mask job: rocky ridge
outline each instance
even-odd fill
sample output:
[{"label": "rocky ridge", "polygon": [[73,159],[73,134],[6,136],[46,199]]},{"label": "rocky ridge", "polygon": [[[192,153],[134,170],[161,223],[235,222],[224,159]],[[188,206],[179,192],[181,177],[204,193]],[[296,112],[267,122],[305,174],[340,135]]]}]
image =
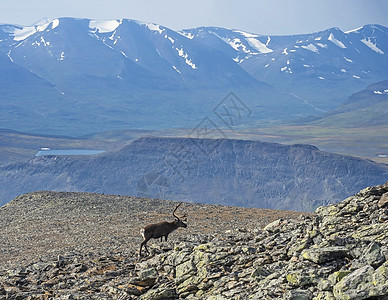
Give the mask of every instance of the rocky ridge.
[{"label": "rocky ridge", "polygon": [[159,137],[143,137],[130,142],[119,150],[86,157],[49,155],[36,157],[28,161],[0,166],[0,205],[4,204],[18,195],[34,191],[45,190],[73,191],[137,196],[178,201],[260,208],[305,211],[314,211],[317,207],[336,203],[366,187],[384,183],[388,176],[388,165],[380,164],[358,158],[321,151],[314,146],[301,144],[289,145],[248,140]]},{"label": "rocky ridge", "polygon": [[202,234],[180,235],[173,244],[153,244],[152,256],[139,259],[134,255],[124,255],[120,253],[72,253],[60,255],[54,260],[35,262],[22,267],[5,269],[0,275],[0,299],[207,299],[211,300],[234,299],[312,299],[316,300],[343,299],[388,299],[388,182],[384,185],[367,188],[337,204],[318,208],[314,215],[302,215],[297,219],[279,219],[268,224],[263,228],[244,229],[240,228],[229,230],[220,235]]}]

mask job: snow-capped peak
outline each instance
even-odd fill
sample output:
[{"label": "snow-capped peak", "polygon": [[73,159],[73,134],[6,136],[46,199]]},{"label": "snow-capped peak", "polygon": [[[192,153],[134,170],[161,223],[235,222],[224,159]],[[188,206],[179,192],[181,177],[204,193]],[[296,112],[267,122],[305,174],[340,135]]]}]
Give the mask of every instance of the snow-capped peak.
[{"label": "snow-capped peak", "polygon": [[37,32],[41,32],[47,30],[45,29],[50,30],[56,28],[59,24],[59,19],[50,20],[46,18],[37,22],[30,26],[9,26],[5,31],[9,33],[13,36],[13,40],[16,41],[22,41],[26,39]]},{"label": "snow-capped peak", "polygon": [[100,33],[107,33],[112,32],[117,29],[117,28],[122,22],[122,20],[107,20],[103,21],[99,20],[90,20],[89,25],[89,27],[90,29],[98,31]]},{"label": "snow-capped peak", "polygon": [[15,42],[16,41],[20,41],[24,40],[35,33],[38,32],[46,30],[50,23],[47,23],[39,25],[25,27],[17,28],[15,28],[13,32]]},{"label": "snow-capped peak", "polygon": [[164,29],[160,27],[162,26],[161,25],[153,23],[143,22],[139,22],[139,24],[144,26],[148,28],[149,30],[159,32],[157,33],[162,34]]}]

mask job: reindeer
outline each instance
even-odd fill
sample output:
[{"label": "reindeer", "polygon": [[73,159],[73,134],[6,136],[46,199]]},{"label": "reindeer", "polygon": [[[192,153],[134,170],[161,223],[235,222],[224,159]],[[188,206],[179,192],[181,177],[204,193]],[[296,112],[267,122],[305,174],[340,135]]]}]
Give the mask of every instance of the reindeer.
[{"label": "reindeer", "polygon": [[160,237],[162,242],[163,236],[167,242],[168,235],[172,232],[180,227],[186,228],[187,224],[182,221],[187,221],[187,217],[186,212],[182,217],[178,217],[175,213],[178,208],[182,203],[181,201],[175,208],[173,212],[173,216],[177,219],[171,222],[165,221],[159,223],[153,224],[148,225],[141,229],[140,232],[144,239],[140,247],[139,256],[141,256],[142,250],[143,245],[148,255],[149,253],[147,246],[147,242],[152,238],[156,239]]}]

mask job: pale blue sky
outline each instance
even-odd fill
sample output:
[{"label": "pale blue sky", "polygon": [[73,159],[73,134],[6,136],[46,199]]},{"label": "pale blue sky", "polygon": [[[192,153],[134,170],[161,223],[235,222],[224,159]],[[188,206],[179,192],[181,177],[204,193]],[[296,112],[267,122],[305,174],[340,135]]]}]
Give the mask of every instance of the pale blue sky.
[{"label": "pale blue sky", "polygon": [[9,23],[23,25],[29,25],[45,17],[52,19],[65,16],[98,19],[115,19],[126,18],[158,23],[176,30],[186,28],[202,26],[216,26],[239,29],[262,34],[288,34],[307,33],[326,29],[332,27],[338,27],[344,31],[356,28],[366,24],[374,23],[383,25],[388,27],[388,0],[242,0],[238,1],[222,0],[157,0],[64,0],[60,1],[52,0],[1,0],[0,5],[0,23]]}]

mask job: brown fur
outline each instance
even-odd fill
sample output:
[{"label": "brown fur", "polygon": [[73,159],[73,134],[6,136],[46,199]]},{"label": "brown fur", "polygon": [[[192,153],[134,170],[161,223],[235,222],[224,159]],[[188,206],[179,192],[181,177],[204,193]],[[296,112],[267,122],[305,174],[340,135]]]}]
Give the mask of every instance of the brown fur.
[{"label": "brown fur", "polygon": [[[141,244],[139,254],[141,256],[143,245],[148,255],[149,253],[146,243],[152,238],[156,239],[157,238],[161,238],[161,242],[163,238],[163,236],[165,237],[165,241],[167,241],[168,235],[180,227],[186,228],[187,226],[179,217],[175,215],[175,212],[177,208],[182,204],[180,203],[175,209],[173,213],[173,216],[177,219],[174,221],[170,222],[164,221],[159,223],[153,224],[148,225],[141,229],[140,232],[142,235],[144,239],[142,243]],[[186,217],[186,215],[183,216]]]}]

